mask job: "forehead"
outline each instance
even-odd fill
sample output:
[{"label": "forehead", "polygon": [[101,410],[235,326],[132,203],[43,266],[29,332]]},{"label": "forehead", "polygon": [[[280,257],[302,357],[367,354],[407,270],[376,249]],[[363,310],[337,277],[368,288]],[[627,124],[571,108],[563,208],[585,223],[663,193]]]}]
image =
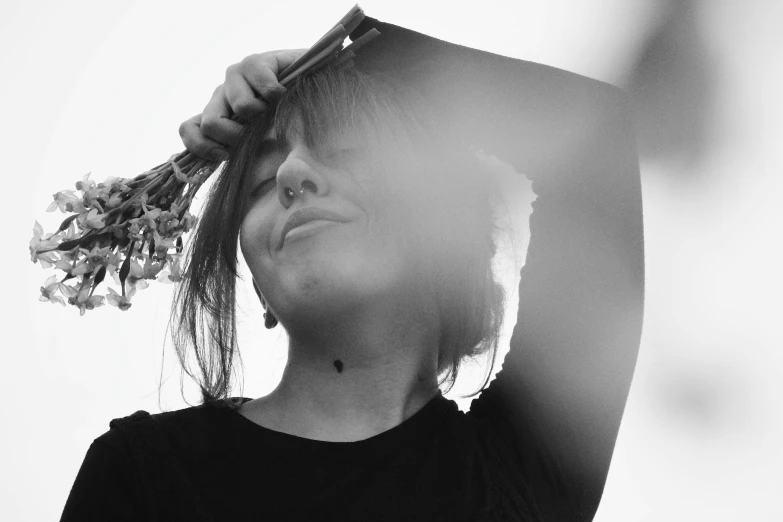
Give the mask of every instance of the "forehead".
[{"label": "forehead", "polygon": [[282,152],[288,152],[299,146],[304,146],[314,154],[327,153],[337,150],[350,149],[376,159],[381,160],[378,156],[382,149],[389,147],[392,140],[382,138],[384,132],[367,124],[361,123],[357,125],[338,124],[327,121],[315,121],[309,126],[300,117],[290,122],[275,122],[268,128],[259,141],[254,153],[256,160],[262,160],[266,157],[277,156]]}]

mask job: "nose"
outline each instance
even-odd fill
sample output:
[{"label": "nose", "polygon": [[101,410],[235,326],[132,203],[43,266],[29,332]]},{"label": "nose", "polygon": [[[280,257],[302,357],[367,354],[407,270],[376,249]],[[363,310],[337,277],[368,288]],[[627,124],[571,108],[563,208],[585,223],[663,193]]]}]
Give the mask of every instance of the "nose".
[{"label": "nose", "polygon": [[294,149],[278,169],[277,176],[277,191],[279,200],[285,208],[289,208],[297,198],[303,199],[306,192],[310,192],[314,195],[323,196],[329,192],[329,185],[327,180],[309,160],[296,153]]}]

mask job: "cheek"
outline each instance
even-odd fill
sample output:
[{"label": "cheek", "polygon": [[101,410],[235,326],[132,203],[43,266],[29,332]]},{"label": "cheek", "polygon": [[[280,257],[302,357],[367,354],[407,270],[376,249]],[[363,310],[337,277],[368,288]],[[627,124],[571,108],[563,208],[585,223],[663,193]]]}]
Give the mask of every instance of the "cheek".
[{"label": "cheek", "polygon": [[420,168],[394,177],[386,183],[387,192],[380,197],[377,202],[379,234],[395,242],[398,255],[411,273],[411,278],[418,280],[428,279],[440,270],[439,266],[455,254],[451,239],[462,234],[454,217],[460,211],[455,207],[459,200],[454,196],[453,189],[438,171],[433,172]]},{"label": "cheek", "polygon": [[408,176],[393,172],[388,173],[370,172],[361,177],[357,176],[357,184],[362,192],[363,206],[367,214],[370,233],[377,238],[382,238],[386,241],[399,236],[406,236],[412,224],[412,217],[411,212],[420,206],[416,192],[407,181]]},{"label": "cheek", "polygon": [[268,258],[268,250],[269,238],[271,231],[271,225],[268,224],[269,220],[265,218],[262,212],[251,210],[245,217],[240,227],[239,234],[239,239],[240,249],[246,262],[254,274],[263,266],[264,260]]},{"label": "cheek", "polygon": [[411,183],[407,176],[396,177],[385,180],[370,194],[371,208],[371,227],[376,235],[385,241],[393,243],[398,248],[409,249],[421,233],[423,228],[428,226],[433,202],[429,199],[431,196],[420,190],[417,184]]}]

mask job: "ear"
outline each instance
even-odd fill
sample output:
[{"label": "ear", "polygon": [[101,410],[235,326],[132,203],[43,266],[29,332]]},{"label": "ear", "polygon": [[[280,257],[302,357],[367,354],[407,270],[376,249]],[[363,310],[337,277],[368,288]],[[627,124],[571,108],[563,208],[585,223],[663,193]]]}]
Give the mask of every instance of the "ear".
[{"label": "ear", "polygon": [[266,304],[264,299],[261,293],[259,288],[256,283],[254,279],[253,280],[253,286],[256,293],[264,309],[266,309]]}]

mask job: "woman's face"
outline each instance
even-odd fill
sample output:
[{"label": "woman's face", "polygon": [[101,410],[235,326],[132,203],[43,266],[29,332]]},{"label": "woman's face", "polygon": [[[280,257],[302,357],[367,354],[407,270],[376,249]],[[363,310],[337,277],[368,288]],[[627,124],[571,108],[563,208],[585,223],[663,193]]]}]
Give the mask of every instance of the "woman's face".
[{"label": "woman's face", "polygon": [[300,320],[312,321],[332,314],[348,312],[393,295],[400,295],[413,285],[412,276],[415,263],[408,235],[403,201],[410,201],[415,189],[410,176],[384,174],[379,162],[370,159],[357,136],[348,133],[332,137],[332,142],[320,150],[311,150],[295,132],[284,142],[275,142],[270,131],[262,147],[263,154],[250,170],[246,182],[247,211],[240,229],[241,251],[267,304],[286,327]]}]

